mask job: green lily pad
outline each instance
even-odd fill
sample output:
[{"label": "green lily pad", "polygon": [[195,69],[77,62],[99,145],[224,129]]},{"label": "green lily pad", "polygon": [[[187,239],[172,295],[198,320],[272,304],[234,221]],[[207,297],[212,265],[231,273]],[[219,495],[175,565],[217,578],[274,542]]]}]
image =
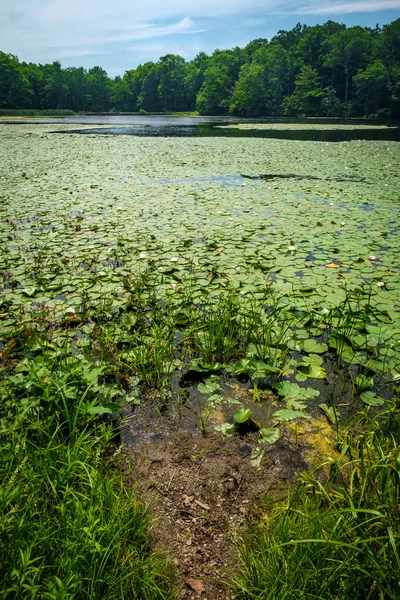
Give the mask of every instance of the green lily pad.
[{"label": "green lily pad", "polygon": [[235,412],[233,416],[236,423],[240,424],[244,424],[245,423],[250,419],[251,415],[251,411],[250,409],[240,408]]},{"label": "green lily pad", "polygon": [[234,429],[234,424],[228,422],[224,422],[224,423],[214,426],[214,430],[218,432],[220,432],[224,435],[225,435],[230,431]]},{"label": "green lily pad", "polygon": [[259,443],[267,444],[269,445],[274,443],[280,439],[281,435],[279,429],[275,427],[272,427],[268,428],[261,428],[259,432],[260,434]]},{"label": "green lily pad", "polygon": [[328,348],[327,344],[319,342],[316,341],[310,338],[303,341],[303,350],[308,353],[318,354],[322,354],[326,352],[327,352]]},{"label": "green lily pad", "polygon": [[276,411],[273,415],[274,420],[278,422],[284,422],[293,420],[297,418],[304,418],[311,419],[310,415],[306,415],[302,412],[288,409],[281,409],[283,410]]}]

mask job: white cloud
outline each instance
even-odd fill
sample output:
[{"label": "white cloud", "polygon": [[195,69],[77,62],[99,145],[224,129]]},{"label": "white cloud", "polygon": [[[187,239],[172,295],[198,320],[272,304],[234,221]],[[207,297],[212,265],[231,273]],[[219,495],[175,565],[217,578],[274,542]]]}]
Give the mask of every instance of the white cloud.
[{"label": "white cloud", "polygon": [[57,52],[53,55],[58,59],[76,57],[95,56],[102,56],[109,55],[110,52],[89,49],[87,48],[83,48],[81,49],[68,49],[63,51]]},{"label": "white cloud", "polygon": [[322,5],[308,5],[301,7],[294,11],[294,14],[315,15],[335,15],[356,13],[365,12],[375,12],[385,10],[393,10],[400,9],[400,0],[363,0],[359,1],[355,1],[330,3]]},{"label": "white cloud", "polygon": [[[263,27],[266,22],[271,31],[272,15],[326,15],[339,17],[344,14],[400,9],[400,0],[217,0],[113,0],[15,0],[0,0],[0,50],[18,55],[23,60],[43,61],[56,56],[71,57],[102,55],[106,51],[114,52],[117,44],[130,43],[168,38],[169,47],[183,47],[183,52],[190,47],[189,40],[197,46],[204,28],[209,26],[212,31],[201,48],[206,49],[206,42],[213,37],[215,48],[215,36],[219,35],[224,48],[227,37],[231,43],[239,43],[237,36],[249,29],[248,40],[252,36],[251,28]],[[236,31],[235,38],[227,30],[233,23]],[[177,36],[188,39],[187,43],[176,43]]]}]

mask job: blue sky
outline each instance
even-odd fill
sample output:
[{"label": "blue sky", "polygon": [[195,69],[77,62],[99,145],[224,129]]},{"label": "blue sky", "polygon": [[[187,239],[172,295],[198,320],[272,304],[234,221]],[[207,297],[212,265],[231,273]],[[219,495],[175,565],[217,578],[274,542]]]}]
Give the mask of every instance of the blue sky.
[{"label": "blue sky", "polygon": [[280,29],[291,29],[298,22],[314,25],[332,19],[348,25],[374,26],[378,23],[382,26],[400,17],[400,0],[288,0],[281,2],[274,0],[111,0],[0,0],[0,50],[17,55],[23,61],[44,63],[60,60],[63,66],[83,66],[87,68],[97,65],[104,67],[110,76],[122,75],[127,70],[149,60],[155,60],[168,53],[179,54],[188,60],[201,51],[210,53],[217,48],[222,49],[246,45],[250,40],[261,37],[269,39]]}]

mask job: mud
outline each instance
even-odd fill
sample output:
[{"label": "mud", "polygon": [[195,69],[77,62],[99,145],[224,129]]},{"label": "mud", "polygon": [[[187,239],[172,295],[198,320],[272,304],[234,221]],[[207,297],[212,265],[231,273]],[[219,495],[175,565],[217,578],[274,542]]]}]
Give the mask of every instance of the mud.
[{"label": "mud", "polygon": [[[188,600],[200,597],[204,600],[223,600],[232,598],[232,591],[229,586],[230,576],[236,565],[235,541],[250,518],[254,518],[265,495],[276,499],[286,494],[299,472],[309,469],[310,465],[322,456],[333,452],[334,432],[328,424],[319,419],[309,422],[302,419],[298,424],[283,428],[281,440],[272,445],[259,446],[257,433],[225,436],[213,430],[213,424],[218,421],[218,414],[213,412],[208,419],[206,432],[203,436],[194,416],[189,419],[189,413],[158,414],[154,407],[138,407],[133,418],[124,425],[125,451],[130,460],[129,482],[150,505],[152,514],[155,518],[154,547],[170,553],[180,577],[179,600]],[[251,458],[262,449],[265,453],[258,467],[252,465]]]}]

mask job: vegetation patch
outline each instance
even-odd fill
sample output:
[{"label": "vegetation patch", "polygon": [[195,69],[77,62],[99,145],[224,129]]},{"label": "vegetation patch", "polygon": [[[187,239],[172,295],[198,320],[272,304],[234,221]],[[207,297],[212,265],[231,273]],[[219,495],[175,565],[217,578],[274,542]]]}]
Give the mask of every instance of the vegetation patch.
[{"label": "vegetation patch", "polygon": [[[333,541],[315,564],[304,558],[310,588],[298,588],[304,598],[318,581],[314,571],[326,570],[326,598],[337,584],[343,598],[361,597],[363,587],[373,598],[398,593],[393,574],[383,583],[386,571],[396,573],[398,546],[394,497],[398,473],[397,456],[400,328],[398,242],[397,144],[370,142],[333,145],[241,139],[234,145],[224,139],[146,139],[48,134],[46,125],[2,125],[1,195],[0,406],[2,490],[1,520],[5,596],[173,598],[175,592],[168,564],[151,546],[145,508],[128,489],[127,479],[146,489],[165,520],[159,527],[159,541],[171,541],[183,579],[182,597],[202,588],[218,595],[229,578],[224,566],[233,556],[232,545],[222,554],[228,532],[236,535],[249,513],[248,507],[269,491],[276,499],[295,477],[328,453],[325,469],[302,477],[304,485],[291,503],[300,513],[316,515],[305,538],[306,524],[291,524],[288,534],[265,528],[265,536],[278,536],[286,550],[309,547],[299,539],[316,539],[318,526]],[[244,595],[261,598],[267,562],[255,562],[254,580],[243,549],[243,571],[237,582]],[[294,173],[293,163],[314,179],[259,178],[259,173]],[[344,442],[343,422],[354,418],[354,437]],[[317,497],[334,506],[326,520]],[[296,597],[298,582],[292,578],[286,597]],[[261,555],[270,542],[260,535]],[[218,582],[210,581],[213,566],[218,572]],[[120,437],[127,447],[120,456]],[[125,461],[133,457],[131,472]]]}]

